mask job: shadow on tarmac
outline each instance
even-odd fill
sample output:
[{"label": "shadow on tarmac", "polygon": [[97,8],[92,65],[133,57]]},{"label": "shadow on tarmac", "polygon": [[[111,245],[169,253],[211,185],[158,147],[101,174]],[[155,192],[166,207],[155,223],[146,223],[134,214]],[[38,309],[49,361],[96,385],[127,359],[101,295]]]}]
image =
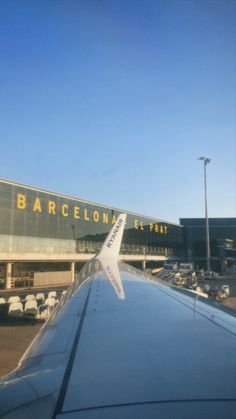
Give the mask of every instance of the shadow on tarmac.
[{"label": "shadow on tarmac", "polygon": [[8,317],[0,318],[0,327],[5,327],[28,326],[32,326],[32,325],[45,323],[45,321],[41,319],[37,319],[33,317],[23,317],[25,316],[19,317],[12,317],[6,316]]}]

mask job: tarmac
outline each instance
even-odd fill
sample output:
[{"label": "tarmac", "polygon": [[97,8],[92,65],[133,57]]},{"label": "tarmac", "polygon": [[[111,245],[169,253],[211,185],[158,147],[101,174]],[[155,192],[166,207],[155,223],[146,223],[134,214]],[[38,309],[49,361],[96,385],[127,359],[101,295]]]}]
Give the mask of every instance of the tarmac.
[{"label": "tarmac", "polygon": [[0,320],[0,377],[10,373],[14,369],[16,368],[19,361],[33,339],[40,330],[44,323],[35,322],[32,320],[16,319],[12,319],[8,319]]},{"label": "tarmac", "polygon": [[[22,356],[41,328],[45,323],[44,321],[40,321],[33,318],[29,318],[17,317],[19,318],[0,317],[0,377],[4,376],[8,374],[17,367],[17,365]],[[43,292],[46,294],[52,290],[56,290],[59,295],[63,290],[68,288],[68,283],[67,285],[42,288],[28,288],[22,289],[22,288],[7,290],[0,290],[0,296],[5,298],[6,300],[13,295],[19,295],[23,300],[27,294],[35,294],[39,292]]]},{"label": "tarmac", "polygon": [[[17,367],[18,362],[36,335],[40,330],[44,323],[32,319],[16,318],[18,319],[7,318],[3,319],[0,319],[0,377],[8,374]],[[208,280],[203,283],[198,284],[202,287],[206,284],[210,284],[212,289],[218,289],[223,285],[227,284],[230,288],[230,296],[221,303],[216,303],[218,306],[223,305],[229,308],[229,312],[235,316],[236,316],[236,276],[232,276],[228,277],[220,277],[216,279]],[[28,290],[21,290],[22,295],[40,291],[34,289]],[[18,293],[15,289],[14,292],[10,291],[11,295]],[[5,296],[9,295],[9,291],[5,291]],[[0,295],[3,296],[3,293],[1,289]]]},{"label": "tarmac", "polygon": [[225,306],[233,309],[236,310],[236,275],[232,275],[234,276],[219,276],[218,278],[209,280],[204,280],[204,282],[198,284],[202,287],[204,287],[204,284],[209,284],[211,288],[212,289],[217,291],[218,290],[223,286],[221,285],[229,285],[230,291],[230,296],[226,299],[223,300],[221,304]]}]

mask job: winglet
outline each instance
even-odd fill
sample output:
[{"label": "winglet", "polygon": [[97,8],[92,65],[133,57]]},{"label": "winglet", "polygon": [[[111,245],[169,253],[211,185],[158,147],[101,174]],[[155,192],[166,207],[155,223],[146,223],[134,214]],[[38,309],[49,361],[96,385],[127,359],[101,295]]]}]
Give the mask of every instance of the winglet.
[{"label": "winglet", "polygon": [[112,229],[108,235],[102,247],[100,252],[97,257],[100,259],[105,259],[109,258],[118,259],[121,244],[126,220],[127,214],[120,214],[117,220]]}]

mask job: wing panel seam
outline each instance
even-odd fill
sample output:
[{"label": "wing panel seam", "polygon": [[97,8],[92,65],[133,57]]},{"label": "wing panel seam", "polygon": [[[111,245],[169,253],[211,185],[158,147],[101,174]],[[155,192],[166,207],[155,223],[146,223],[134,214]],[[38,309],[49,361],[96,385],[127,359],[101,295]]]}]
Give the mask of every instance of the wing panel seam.
[{"label": "wing panel seam", "polygon": [[85,303],[84,302],[84,307],[82,312],[80,322],[78,328],[71,351],[71,352],[67,365],[60,390],[55,409],[53,417],[53,419],[61,412],[64,402],[68,385],[68,384],[73,366],[76,353],[78,345],[82,330],[83,325],[86,312],[90,295],[93,280],[92,278],[89,288]]}]

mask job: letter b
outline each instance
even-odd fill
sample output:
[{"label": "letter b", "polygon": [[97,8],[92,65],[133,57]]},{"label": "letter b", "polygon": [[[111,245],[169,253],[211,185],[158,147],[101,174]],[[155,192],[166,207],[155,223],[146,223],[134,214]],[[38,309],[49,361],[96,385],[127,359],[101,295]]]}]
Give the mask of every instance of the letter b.
[{"label": "letter b", "polygon": [[17,196],[17,207],[18,209],[22,209],[26,208],[26,199],[25,195],[21,194],[18,193]]}]

